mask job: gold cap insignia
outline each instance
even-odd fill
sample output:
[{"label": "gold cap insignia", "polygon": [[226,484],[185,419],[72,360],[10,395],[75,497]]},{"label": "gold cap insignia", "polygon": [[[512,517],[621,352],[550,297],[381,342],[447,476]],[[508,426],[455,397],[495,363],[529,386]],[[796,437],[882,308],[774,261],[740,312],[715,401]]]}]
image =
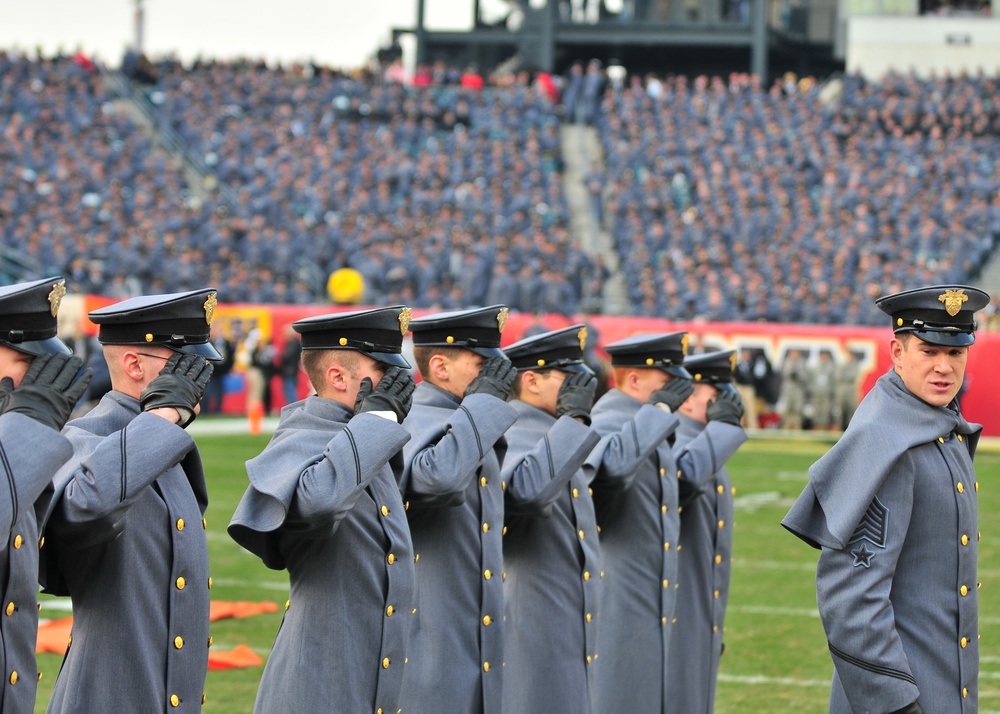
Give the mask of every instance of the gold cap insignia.
[{"label": "gold cap insignia", "polygon": [[212,292],[208,296],[203,306],[206,317],[206,323],[211,326],[214,316],[214,312],[217,305],[217,297],[216,293]]},{"label": "gold cap insignia", "polygon": [[48,296],[48,300],[50,304],[50,313],[52,317],[56,317],[61,303],[61,300],[66,293],[65,281],[61,281],[55,284],[54,284]]},{"label": "gold cap insignia", "polygon": [[694,376],[694,381],[699,381],[703,378],[702,377],[701,373],[696,373]]},{"label": "gold cap insignia", "polygon": [[897,318],[897,326],[901,326],[904,324],[904,320],[901,318]]},{"label": "gold cap insignia", "polygon": [[689,334],[685,333],[681,340],[682,352],[685,356],[688,354],[688,349],[690,338]]},{"label": "gold cap insignia", "polygon": [[344,337],[340,337],[342,338],[339,338],[338,343],[342,346],[346,346],[348,343],[348,339]]},{"label": "gold cap insignia", "polygon": [[737,364],[737,356],[735,352],[730,356],[730,363],[731,371],[735,371]]},{"label": "gold cap insignia", "polygon": [[412,309],[408,307],[403,307],[398,317],[400,326],[401,334],[405,336],[410,322],[412,318]]},{"label": "gold cap insignia", "polygon": [[546,360],[544,359],[538,359],[536,363],[538,367],[542,367],[546,365]]},{"label": "gold cap insignia", "polygon": [[508,318],[509,312],[508,308],[504,307],[499,312],[497,316],[498,327],[498,331],[502,333],[506,324]]},{"label": "gold cap insignia", "polygon": [[587,331],[586,327],[582,327],[578,333],[578,337],[581,351],[582,349],[584,351],[587,337]]},{"label": "gold cap insignia", "polygon": [[145,340],[147,343],[151,343],[153,341],[154,337],[151,333],[147,333],[145,336]]},{"label": "gold cap insignia", "polygon": [[945,305],[945,309],[949,316],[956,316],[964,303],[968,301],[969,296],[964,293],[964,289],[946,290],[945,293],[939,296],[937,299]]}]

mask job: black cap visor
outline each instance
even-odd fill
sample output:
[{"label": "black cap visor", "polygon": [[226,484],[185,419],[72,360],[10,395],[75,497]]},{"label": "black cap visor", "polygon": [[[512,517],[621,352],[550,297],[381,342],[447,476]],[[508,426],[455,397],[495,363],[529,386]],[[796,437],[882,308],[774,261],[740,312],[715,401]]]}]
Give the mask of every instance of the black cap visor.
[{"label": "black cap visor", "polygon": [[659,366],[658,368],[667,373],[675,377],[692,380],[693,378],[690,372],[682,366]]},{"label": "black cap visor", "polygon": [[165,344],[158,345],[168,348],[176,352],[199,355],[211,362],[221,362],[224,358],[210,342],[199,343],[179,345]]},{"label": "black cap visor", "polygon": [[913,334],[921,340],[927,343],[940,346],[959,347],[967,347],[975,343],[976,338],[975,333],[956,330],[948,330],[944,331],[932,330],[903,330],[896,334],[902,334],[906,333]]},{"label": "black cap visor", "polygon": [[0,340],[0,344],[21,353],[37,356],[44,354],[72,354],[72,350],[57,337],[52,337],[46,339],[26,341],[15,343]]}]

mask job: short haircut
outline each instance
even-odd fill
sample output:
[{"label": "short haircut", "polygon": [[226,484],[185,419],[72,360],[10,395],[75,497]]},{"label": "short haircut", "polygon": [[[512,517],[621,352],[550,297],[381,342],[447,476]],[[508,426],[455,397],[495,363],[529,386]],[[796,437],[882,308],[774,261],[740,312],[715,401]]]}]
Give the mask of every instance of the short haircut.
[{"label": "short haircut", "polygon": [[413,351],[414,361],[418,370],[422,376],[426,377],[429,373],[429,361],[435,355],[439,354],[453,360],[458,358],[462,353],[470,351],[459,347],[414,345]]},{"label": "short haircut", "polygon": [[354,377],[360,368],[360,354],[354,350],[303,350],[301,357],[301,362],[309,380],[317,394],[322,394],[322,388],[325,382],[325,374],[331,362],[335,362]]}]

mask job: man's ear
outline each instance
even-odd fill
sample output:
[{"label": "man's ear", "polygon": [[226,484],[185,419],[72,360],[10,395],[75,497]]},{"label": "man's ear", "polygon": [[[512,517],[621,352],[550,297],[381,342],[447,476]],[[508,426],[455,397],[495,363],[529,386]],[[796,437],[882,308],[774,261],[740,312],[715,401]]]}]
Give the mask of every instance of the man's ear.
[{"label": "man's ear", "polygon": [[433,354],[428,361],[428,367],[431,377],[438,382],[447,382],[450,376],[450,367],[451,361],[446,355],[440,354]]},{"label": "man's ear", "polygon": [[540,390],[539,380],[539,373],[529,370],[527,370],[519,374],[517,378],[521,380],[521,384],[522,390],[532,394],[538,394]]},{"label": "man's ear", "polygon": [[324,373],[326,387],[336,393],[342,393],[347,391],[348,383],[347,385],[346,373],[343,367],[335,362],[331,362]]},{"label": "man's ear", "polygon": [[122,352],[119,358],[123,374],[133,381],[140,382],[144,379],[143,363],[136,351],[131,350],[127,350]]}]

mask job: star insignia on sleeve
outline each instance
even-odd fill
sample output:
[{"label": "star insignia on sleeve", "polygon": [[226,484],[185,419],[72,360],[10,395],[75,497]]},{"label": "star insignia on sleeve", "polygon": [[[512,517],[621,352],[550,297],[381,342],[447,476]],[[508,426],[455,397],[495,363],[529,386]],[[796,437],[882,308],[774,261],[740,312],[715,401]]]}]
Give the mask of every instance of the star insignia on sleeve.
[{"label": "star insignia on sleeve", "polygon": [[870,568],[872,558],[875,554],[875,552],[869,549],[865,543],[861,543],[859,547],[851,551],[851,553],[854,557],[853,567],[862,566],[866,568]]}]

